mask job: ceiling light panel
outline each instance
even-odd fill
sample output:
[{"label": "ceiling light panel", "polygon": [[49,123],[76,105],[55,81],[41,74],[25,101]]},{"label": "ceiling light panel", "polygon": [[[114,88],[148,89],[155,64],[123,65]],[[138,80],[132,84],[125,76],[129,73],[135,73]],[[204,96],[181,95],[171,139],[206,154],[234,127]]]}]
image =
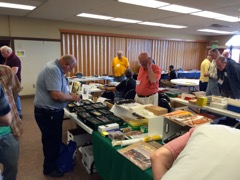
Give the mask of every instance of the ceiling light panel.
[{"label": "ceiling light panel", "polygon": [[143,22],[138,24],[153,26],[156,26],[169,28],[173,28],[178,29],[187,28],[187,26],[174,25],[170,24],[159,23],[151,22]]},{"label": "ceiling light panel", "polygon": [[200,11],[202,12],[191,13],[192,15],[204,17],[209,18],[217,18],[223,16],[223,14],[213,12],[207,11]]},{"label": "ceiling light panel", "polygon": [[130,23],[139,23],[143,21],[129,19],[119,18],[114,18],[109,20],[114,21],[121,22]]},{"label": "ceiling light panel", "polygon": [[213,18],[215,19],[229,22],[238,22],[238,17],[230,16],[226,15],[222,15],[222,16],[218,18]]},{"label": "ceiling light panel", "polygon": [[82,14],[79,14],[76,16],[83,17],[96,19],[107,20],[114,18],[110,16],[97,15],[95,14],[84,13],[80,13]]},{"label": "ceiling light panel", "polygon": [[197,9],[189,7],[183,6],[173,4],[171,5],[158,8],[162,10],[177,12],[180,13],[182,13],[186,14],[200,11],[202,10],[198,9]]},{"label": "ceiling light panel", "polygon": [[209,32],[221,34],[232,34],[233,32],[226,31],[222,31],[210,29],[198,29],[197,31],[205,32]]},{"label": "ceiling light panel", "polygon": [[164,6],[169,5],[169,3],[161,2],[162,1],[150,0],[118,0],[119,2],[124,3],[136,5],[148,7],[153,8],[158,8]]},{"label": "ceiling light panel", "polygon": [[0,2],[0,7],[7,8],[19,9],[26,10],[32,10],[36,8],[36,6],[25,5],[10,3]]}]

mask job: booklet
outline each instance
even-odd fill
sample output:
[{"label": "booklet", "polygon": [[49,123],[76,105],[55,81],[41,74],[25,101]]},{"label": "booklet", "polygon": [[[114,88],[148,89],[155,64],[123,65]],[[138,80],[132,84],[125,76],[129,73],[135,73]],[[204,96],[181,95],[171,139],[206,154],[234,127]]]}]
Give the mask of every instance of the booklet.
[{"label": "booklet", "polygon": [[156,149],[155,147],[143,141],[139,141],[139,142],[133,144],[126,147],[122,149],[118,150],[119,152],[120,153],[136,165],[140,168],[140,169],[145,170],[151,167],[151,163],[150,158],[151,153],[155,151]]}]

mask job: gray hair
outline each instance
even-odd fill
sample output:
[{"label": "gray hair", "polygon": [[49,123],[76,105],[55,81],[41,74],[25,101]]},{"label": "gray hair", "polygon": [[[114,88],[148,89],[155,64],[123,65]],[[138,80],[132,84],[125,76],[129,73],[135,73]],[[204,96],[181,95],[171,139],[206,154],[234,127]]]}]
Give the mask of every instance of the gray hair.
[{"label": "gray hair", "polygon": [[223,63],[227,63],[227,59],[223,56],[221,55],[217,57],[216,61]]},{"label": "gray hair", "polygon": [[0,49],[2,53],[2,51],[12,53],[13,51],[11,47],[4,45],[6,46],[2,46]]},{"label": "gray hair", "polygon": [[123,51],[119,50],[118,52],[117,50],[117,56],[119,54],[123,55]]},{"label": "gray hair", "polygon": [[133,75],[133,73],[131,69],[126,69],[125,74],[125,75],[127,78],[131,78]]}]

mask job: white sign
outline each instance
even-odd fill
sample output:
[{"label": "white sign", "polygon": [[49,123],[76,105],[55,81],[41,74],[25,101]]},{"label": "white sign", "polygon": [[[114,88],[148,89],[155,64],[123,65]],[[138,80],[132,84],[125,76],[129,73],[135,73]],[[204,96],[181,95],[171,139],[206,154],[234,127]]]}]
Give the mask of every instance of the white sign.
[{"label": "white sign", "polygon": [[26,57],[26,53],[25,50],[16,50],[16,55],[19,57]]}]

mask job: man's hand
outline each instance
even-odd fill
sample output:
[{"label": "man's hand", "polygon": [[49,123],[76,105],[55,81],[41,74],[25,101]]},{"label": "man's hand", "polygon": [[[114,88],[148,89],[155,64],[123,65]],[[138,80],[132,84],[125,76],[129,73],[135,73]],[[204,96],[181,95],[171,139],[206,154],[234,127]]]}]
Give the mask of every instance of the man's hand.
[{"label": "man's hand", "polygon": [[209,73],[204,73],[204,77],[208,77],[209,75]]},{"label": "man's hand", "polygon": [[79,95],[75,94],[71,94],[73,102],[74,100],[75,102],[80,101],[80,99]]},{"label": "man's hand", "polygon": [[151,67],[152,63],[152,58],[150,57],[148,57],[147,62],[147,66]]}]

